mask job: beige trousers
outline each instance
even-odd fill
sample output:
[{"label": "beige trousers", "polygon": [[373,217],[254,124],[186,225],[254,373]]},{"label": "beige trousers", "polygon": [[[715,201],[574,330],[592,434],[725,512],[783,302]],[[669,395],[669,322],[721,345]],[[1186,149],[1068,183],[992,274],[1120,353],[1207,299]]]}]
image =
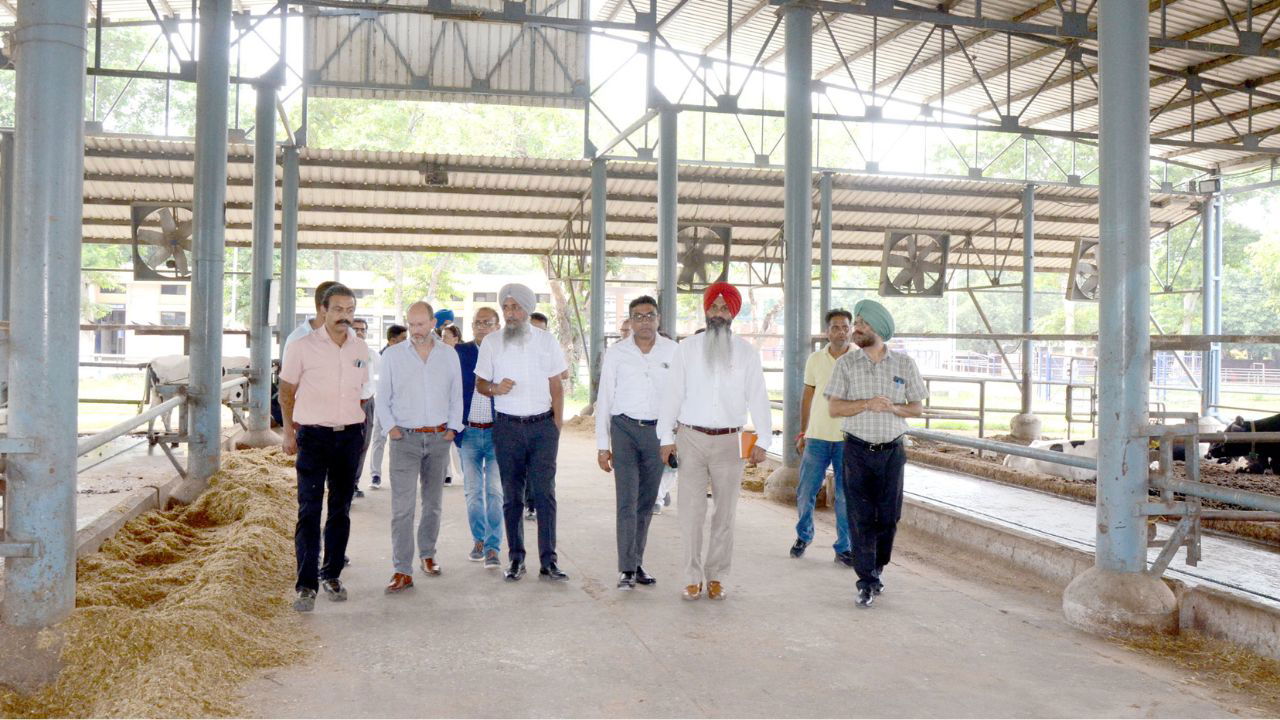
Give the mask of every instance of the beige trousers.
[{"label": "beige trousers", "polygon": [[[685,565],[685,584],[694,585],[713,580],[723,582],[729,574],[732,558],[736,509],[741,490],[741,479],[744,463],[740,456],[740,437],[738,433],[713,436],[682,426],[677,434],[678,472],[678,509]],[[705,494],[709,484],[711,488],[714,502],[709,539],[704,561],[703,549],[708,499]]]}]

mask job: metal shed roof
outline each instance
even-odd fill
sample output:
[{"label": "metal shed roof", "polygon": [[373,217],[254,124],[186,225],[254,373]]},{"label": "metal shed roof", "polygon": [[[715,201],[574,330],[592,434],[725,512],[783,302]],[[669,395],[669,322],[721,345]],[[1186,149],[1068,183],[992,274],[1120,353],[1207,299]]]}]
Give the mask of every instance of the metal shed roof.
[{"label": "metal shed roof", "polygon": [[[300,154],[299,244],[302,248],[577,254],[583,252],[590,209],[590,162],[303,148]],[[833,245],[836,264],[878,265],[886,229],[915,229],[947,232],[953,235],[952,266],[994,269],[1021,267],[1021,183],[846,174],[833,174]],[[190,142],[94,136],[86,138],[84,232],[85,242],[130,243],[129,205],[136,202],[191,203],[194,144]],[[778,256],[783,214],[783,172],[770,169],[682,164],[679,170],[679,218],[681,223],[732,226],[734,260]],[[656,255],[656,166],[650,162],[609,162],[607,254],[650,258]],[[1076,239],[1098,237],[1098,189],[1090,187],[1044,186],[1037,193],[1036,265],[1039,270],[1064,271],[1069,267]],[[234,144],[228,149],[227,244],[247,247],[251,242],[252,146]],[[1196,216],[1199,198],[1188,194],[1155,194],[1151,201],[1152,235]],[[816,229],[814,259],[818,258]]]}]

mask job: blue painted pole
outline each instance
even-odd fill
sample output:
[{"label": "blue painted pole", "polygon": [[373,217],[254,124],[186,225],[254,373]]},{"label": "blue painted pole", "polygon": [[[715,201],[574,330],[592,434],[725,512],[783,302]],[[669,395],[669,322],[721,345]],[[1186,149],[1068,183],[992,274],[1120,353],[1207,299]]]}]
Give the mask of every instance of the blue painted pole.
[{"label": "blue painted pole", "polygon": [[83,105],[86,61],[86,15],[83,0],[49,0],[18,4],[15,39],[16,93],[14,171],[12,303],[22,309],[11,318],[11,371],[23,381],[10,387],[9,437],[35,442],[34,454],[11,453],[7,461],[6,528],[9,543],[35,543],[30,557],[9,557],[5,561],[4,598],[0,619],[15,628],[42,628],[65,618],[75,606],[76,427],[77,421],[79,302],[83,201]]},{"label": "blue painted pole", "polygon": [[590,345],[591,380],[590,399],[593,404],[597,394],[602,366],[602,354],[604,350],[604,304],[606,292],[606,262],[605,258],[607,189],[606,165],[603,159],[598,158],[592,161],[591,188],[591,246]]},{"label": "blue painted pole", "polygon": [[283,359],[285,341],[295,325],[296,303],[298,235],[299,171],[299,151],[297,145],[287,145],[283,148],[282,159],[281,215],[281,258],[279,318],[278,324],[279,342],[279,357]]},{"label": "blue painted pole", "polygon": [[[1205,196],[1201,208],[1202,255],[1202,334],[1213,334],[1215,330],[1215,307],[1220,289],[1216,279],[1217,255],[1219,248],[1217,229],[1217,205],[1215,197]],[[1215,361],[1215,345],[1203,353],[1202,372],[1201,415],[1208,415],[1214,413],[1213,405],[1219,402],[1218,393],[1218,374]]]},{"label": "blue painted pole", "polygon": [[832,249],[832,177],[830,172],[823,172],[820,181],[820,312],[825,317],[826,313],[832,309],[832,274],[833,270]]},{"label": "blue painted pole", "polygon": [[677,111],[665,106],[659,113],[659,137],[657,177],[658,187],[657,207],[658,229],[658,278],[660,326],[675,338],[677,333],[677,252],[678,218],[677,211],[678,195],[677,191],[678,165]]},{"label": "blue painted pole", "polygon": [[800,456],[791,440],[800,433],[804,367],[808,356],[811,329],[812,205],[812,106],[811,89],[812,67],[812,25],[814,10],[807,4],[794,2],[784,6],[786,82],[785,130],[786,144],[784,187],[784,305],[788,310],[784,328],[783,456],[785,467],[799,468]]},{"label": "blue painted pole", "polygon": [[236,440],[237,447],[265,447],[280,444],[280,437],[270,429],[271,361],[270,319],[268,315],[269,293],[273,261],[275,217],[275,132],[276,94],[274,85],[263,83],[256,88],[254,172],[253,233],[251,282],[251,316],[248,324],[250,335],[250,363],[253,374],[249,386],[249,404],[247,416],[247,431]]},{"label": "blue painted pole", "polygon": [[1100,448],[1097,511],[1097,566],[1104,571],[1135,573],[1144,570],[1146,554],[1146,524],[1137,507],[1146,497],[1148,448],[1142,431],[1147,423],[1148,369],[1150,354],[1149,298],[1149,90],[1146,6],[1139,3],[1103,3],[1100,12],[1101,113],[1100,150],[1100,259],[1101,287],[1099,321]]},{"label": "blue painted pole", "polygon": [[[1034,271],[1035,249],[1035,185],[1029,183],[1024,188],[1022,201],[1023,211],[1022,333],[1033,333],[1034,319]],[[1021,415],[1028,416],[1032,413],[1033,342],[1028,339],[1022,342],[1022,364]]]},{"label": "blue painted pole", "polygon": [[199,16],[199,56],[197,69],[196,130],[194,165],[194,233],[190,354],[188,475],[190,482],[173,495],[178,501],[190,502],[198,494],[220,465],[223,301],[227,159],[227,126],[231,0],[201,0]]}]

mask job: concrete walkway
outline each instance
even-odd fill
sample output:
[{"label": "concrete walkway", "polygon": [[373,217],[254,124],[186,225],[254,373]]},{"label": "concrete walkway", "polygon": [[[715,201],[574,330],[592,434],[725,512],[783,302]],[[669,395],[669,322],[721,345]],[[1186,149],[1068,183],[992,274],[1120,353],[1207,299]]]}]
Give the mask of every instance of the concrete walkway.
[{"label": "concrete walkway", "polygon": [[465,558],[470,546],[461,484],[446,488],[440,578],[417,575],[413,591],[387,598],[381,590],[390,577],[389,491],[370,492],[353,507],[352,565],[344,575],[352,598],[342,605],[321,600],[304,622],[319,638],[310,662],[268,673],[245,688],[247,709],[257,715],[279,717],[559,717],[701,717],[980,716],[1201,717],[1257,714],[1245,696],[1193,683],[1168,665],[1066,627],[1057,599],[985,578],[977,568],[960,572],[926,563],[929,547],[902,547],[886,574],[887,593],[868,611],[853,607],[853,573],[832,562],[833,527],[830,513],[820,513],[818,539],[801,561],[786,555],[794,536],[794,511],[747,492],[739,509],[734,573],[726,581],[730,599],[722,603],[681,601],[677,568],[680,541],[674,507],[654,519],[645,566],[660,580],[655,587],[616,591],[612,478],[596,469],[591,435],[575,429],[562,438],[558,483],[560,564],[573,578],[566,584],[539,582],[534,574],[513,585]]}]

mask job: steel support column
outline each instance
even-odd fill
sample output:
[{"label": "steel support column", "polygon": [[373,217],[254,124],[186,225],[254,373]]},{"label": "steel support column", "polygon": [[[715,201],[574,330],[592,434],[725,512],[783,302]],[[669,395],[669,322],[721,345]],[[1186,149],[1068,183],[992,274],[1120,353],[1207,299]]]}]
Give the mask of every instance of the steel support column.
[{"label": "steel support column", "polygon": [[231,16],[231,0],[201,0],[199,8],[199,56],[197,69],[193,223],[194,229],[190,355],[188,477],[191,483],[174,496],[181,501],[192,501],[218,469],[220,461],[221,405],[220,399],[222,342],[227,154],[227,121]]},{"label": "steel support column", "polygon": [[825,171],[820,178],[820,311],[823,317],[832,309],[832,272],[833,268],[832,255],[832,180],[831,173]]},{"label": "steel support column", "polygon": [[1100,405],[1095,566],[1074,578],[1063,594],[1063,611],[1069,623],[1093,632],[1136,631],[1171,631],[1177,627],[1177,603],[1171,590],[1156,576],[1146,573],[1147,523],[1140,510],[1147,497],[1148,440],[1147,436],[1150,349],[1149,290],[1149,101],[1147,5],[1134,2],[1100,2],[1098,36],[1100,68],[1100,242],[1099,373]]},{"label": "steel support column", "polygon": [[607,190],[606,185],[606,162],[598,158],[592,161],[591,178],[591,215],[590,230],[591,234],[590,317],[590,345],[591,381],[590,402],[594,404],[597,394],[602,366],[602,356],[604,349],[604,306],[606,287],[606,263],[605,259]]},{"label": "steel support column", "polygon": [[11,454],[7,460],[6,529],[8,542],[34,544],[29,557],[6,558],[1,620],[15,628],[40,628],[64,619],[73,609],[75,599],[76,465],[79,305],[83,202],[83,106],[86,59],[86,17],[84,3],[77,0],[22,2],[17,9],[15,38],[16,100],[15,138],[13,148],[14,198],[11,302],[22,309],[11,318],[11,374],[23,380],[11,386],[8,437],[34,441],[36,452]]},{"label": "steel support column", "polygon": [[785,123],[786,145],[784,191],[784,304],[788,309],[784,330],[784,384],[782,453],[785,467],[799,467],[800,457],[791,439],[800,433],[804,367],[808,356],[811,325],[812,207],[812,101],[811,97],[813,8],[806,3],[794,2],[783,7],[785,31],[786,93]]},{"label": "steel support column", "polygon": [[[1217,334],[1221,332],[1222,200],[1219,194],[1205,199],[1202,208],[1202,332],[1206,334]],[[1217,412],[1215,406],[1220,402],[1221,348],[1220,343],[1213,343],[1203,355],[1202,370],[1202,416]]]},{"label": "steel support column", "polygon": [[[1035,184],[1027,184],[1024,189],[1022,202],[1023,208],[1022,333],[1033,333],[1034,291],[1034,255],[1035,233],[1034,227],[1035,205]],[[1024,416],[1032,413],[1033,344],[1031,340],[1023,340],[1022,348],[1021,412]]]},{"label": "steel support column", "polygon": [[[0,132],[0,321],[8,322],[10,318],[12,279],[13,217],[14,161],[15,157],[13,131]],[[7,389],[9,374],[9,354],[10,336],[8,330],[0,332],[0,404],[7,404]]]},{"label": "steel support column", "polygon": [[278,326],[280,352],[279,357],[283,361],[285,341],[294,327],[296,313],[297,279],[299,178],[299,153],[297,145],[287,145],[283,148],[282,159],[281,207],[281,262],[279,302],[280,316]]},{"label": "steel support column", "polygon": [[274,249],[275,211],[275,145],[276,87],[264,82],[256,87],[255,137],[253,195],[253,233],[251,285],[251,315],[249,322],[250,363],[252,371],[248,394],[247,431],[236,440],[236,447],[264,447],[279,444],[281,438],[270,430],[271,366],[271,320],[268,316]]},{"label": "steel support column", "polygon": [[678,163],[677,112],[669,108],[663,108],[659,114],[659,132],[657,178],[657,241],[659,306],[661,325],[674,339],[677,335],[677,292],[678,216],[677,212],[678,192]]}]

